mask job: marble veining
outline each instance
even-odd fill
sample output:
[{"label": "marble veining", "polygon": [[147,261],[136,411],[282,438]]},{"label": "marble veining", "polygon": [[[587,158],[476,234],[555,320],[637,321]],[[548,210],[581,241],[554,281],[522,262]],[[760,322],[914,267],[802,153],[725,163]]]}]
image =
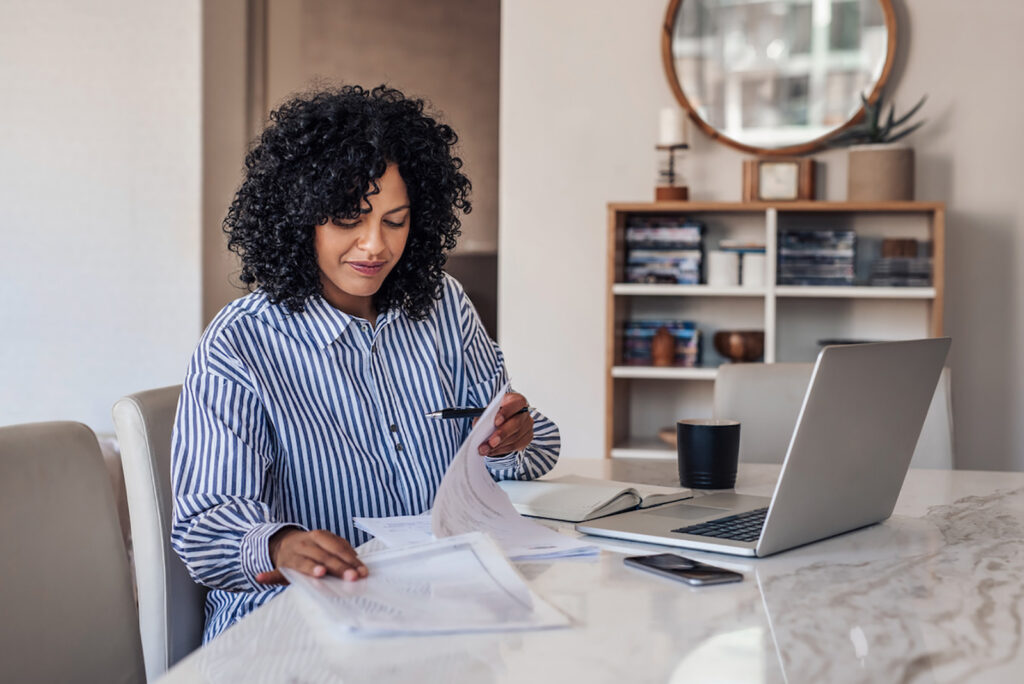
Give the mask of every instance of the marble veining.
[{"label": "marble veining", "polygon": [[1003,669],[1021,657],[1021,616],[1024,605],[1024,489],[963,498],[952,504],[932,506],[923,519],[938,531],[942,542],[933,548],[917,549],[902,547],[898,557],[835,564],[816,562],[787,574],[772,576],[770,570],[759,574],[762,593],[784,670],[791,681],[965,681],[991,673],[995,682]]}]

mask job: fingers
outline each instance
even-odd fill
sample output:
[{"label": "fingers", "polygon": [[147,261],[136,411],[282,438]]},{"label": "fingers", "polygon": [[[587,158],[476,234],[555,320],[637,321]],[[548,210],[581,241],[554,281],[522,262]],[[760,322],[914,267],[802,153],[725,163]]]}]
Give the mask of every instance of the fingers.
[{"label": "fingers", "polygon": [[358,558],[357,554],[347,541],[325,530],[319,530],[311,533],[301,548],[306,557],[315,561],[331,574],[344,579],[354,580],[367,575],[368,571],[366,567]]},{"label": "fingers", "polygon": [[493,456],[506,454],[523,449],[530,444],[533,438],[533,418],[528,414],[524,413],[513,417],[497,429],[479,448],[479,453],[484,456]]},{"label": "fingers", "polygon": [[[276,554],[275,565],[279,568],[287,567],[313,577],[322,577],[328,574],[347,580],[356,580],[368,575],[368,568],[359,560],[355,551],[347,541],[326,530],[317,530],[289,535],[282,540]],[[279,570],[271,572],[261,573],[256,578],[259,583],[274,584],[287,583]]]},{"label": "fingers", "polygon": [[512,392],[508,392],[503,397],[498,412],[495,418],[495,427],[499,427],[520,411],[528,408],[528,403],[526,399],[523,395]]},{"label": "fingers", "polygon": [[279,585],[288,584],[288,582],[279,570],[275,570],[267,572],[263,572],[256,575],[255,579],[258,583],[270,585]]},{"label": "fingers", "polygon": [[299,549],[301,556],[294,567],[303,573],[316,577],[322,577],[328,574],[347,580],[355,580],[359,578],[360,574],[355,565],[341,559],[337,556],[329,552],[311,540],[306,540]]}]

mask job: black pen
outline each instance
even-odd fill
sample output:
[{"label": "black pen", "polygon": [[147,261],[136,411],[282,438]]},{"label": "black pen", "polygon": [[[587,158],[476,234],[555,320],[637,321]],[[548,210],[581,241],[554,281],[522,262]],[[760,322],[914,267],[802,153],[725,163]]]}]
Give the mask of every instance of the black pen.
[{"label": "black pen", "polygon": [[[452,419],[477,417],[483,414],[486,408],[478,407],[450,407],[428,413],[424,417],[442,419]],[[511,415],[516,415],[527,412],[533,407],[525,406]]]}]

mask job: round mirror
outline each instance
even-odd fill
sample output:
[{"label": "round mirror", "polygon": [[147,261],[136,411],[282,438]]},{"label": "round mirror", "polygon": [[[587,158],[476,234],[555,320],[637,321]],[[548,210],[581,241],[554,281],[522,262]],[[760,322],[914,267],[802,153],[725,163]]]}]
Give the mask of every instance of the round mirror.
[{"label": "round mirror", "polygon": [[761,154],[803,154],[821,147],[827,137],[856,119],[862,110],[861,93],[873,100],[883,87],[891,69],[895,50],[896,26],[891,0],[670,0],[662,40],[663,59],[672,90],[692,118],[708,135],[740,150]]}]

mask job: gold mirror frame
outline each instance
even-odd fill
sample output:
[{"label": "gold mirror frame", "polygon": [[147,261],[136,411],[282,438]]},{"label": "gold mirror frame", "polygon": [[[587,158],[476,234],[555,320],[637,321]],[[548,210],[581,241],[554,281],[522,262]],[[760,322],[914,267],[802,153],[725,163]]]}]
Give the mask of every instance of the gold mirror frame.
[{"label": "gold mirror frame", "polygon": [[[672,38],[674,33],[676,17],[683,0],[670,0],[662,29],[662,55],[664,68],[671,88],[676,98],[686,111],[693,122],[713,140],[721,142],[737,150],[762,156],[795,156],[811,153],[824,147],[827,140],[847,128],[861,121],[864,116],[863,106],[844,124],[824,135],[805,143],[779,148],[763,148],[745,144],[725,135],[703,120],[699,114],[686,97],[676,71],[672,53]],[[897,24],[892,0],[877,0],[881,5],[884,16],[887,34],[886,58],[882,71],[868,98],[869,102],[876,101],[885,85],[892,70],[896,52]]]}]

